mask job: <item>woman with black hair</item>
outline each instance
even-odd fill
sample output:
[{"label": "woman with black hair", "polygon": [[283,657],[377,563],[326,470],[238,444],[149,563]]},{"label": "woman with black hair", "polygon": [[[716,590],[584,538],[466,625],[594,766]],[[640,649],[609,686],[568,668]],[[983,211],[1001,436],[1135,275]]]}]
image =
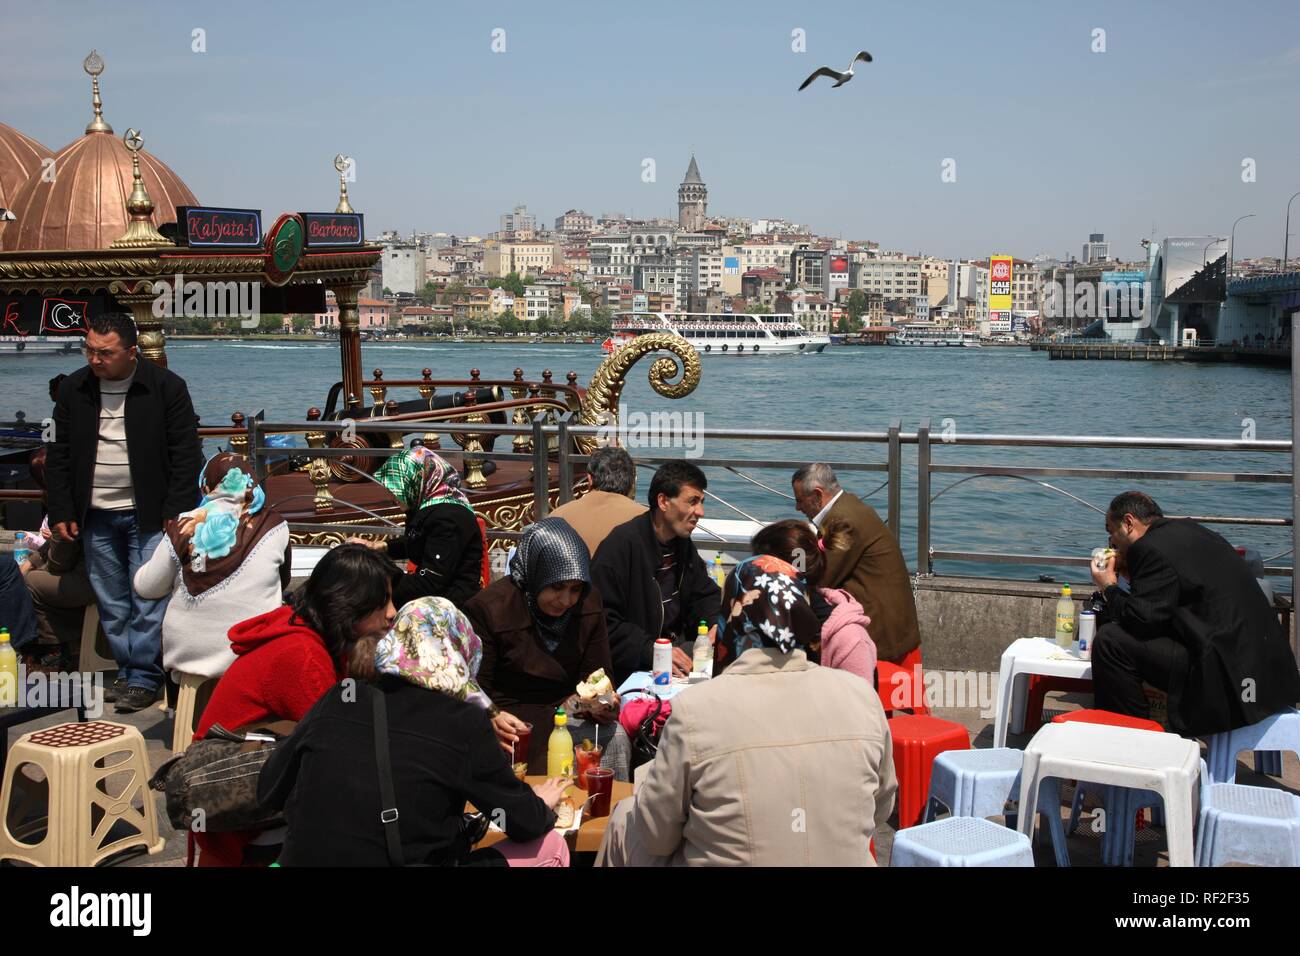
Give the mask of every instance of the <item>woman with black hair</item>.
[{"label": "woman with black hair", "polygon": [[[231,731],[256,723],[280,720],[300,721],[322,695],[354,669],[354,660],[371,670],[375,647],[397,616],[392,604],[392,581],[397,572],[389,561],[365,546],[344,544],[330,551],[316,566],[306,584],[296,593],[292,604],[244,621],[229,630],[235,659],[218,682],[194,736],[201,739],[215,723]],[[200,866],[237,866],[245,863],[245,849],[258,832],[195,834],[202,853]]]}]

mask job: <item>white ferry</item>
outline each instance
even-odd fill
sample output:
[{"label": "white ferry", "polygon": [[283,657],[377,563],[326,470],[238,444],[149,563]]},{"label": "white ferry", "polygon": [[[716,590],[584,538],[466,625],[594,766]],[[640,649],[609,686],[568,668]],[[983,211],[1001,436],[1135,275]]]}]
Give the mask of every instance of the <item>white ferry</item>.
[{"label": "white ferry", "polygon": [[790,314],[709,313],[619,312],[614,318],[611,337],[605,344],[606,351],[611,351],[641,335],[653,332],[669,332],[685,338],[702,354],[740,354],[747,355],[821,353],[830,343],[829,336],[812,334]]},{"label": "white ferry", "polygon": [[0,335],[0,355],[69,355],[80,351],[82,339],[78,336]]},{"label": "white ferry", "polygon": [[916,322],[903,325],[899,330],[888,336],[887,343],[891,346],[924,347],[957,347],[976,348],[981,347],[978,331],[942,327],[936,322]]}]

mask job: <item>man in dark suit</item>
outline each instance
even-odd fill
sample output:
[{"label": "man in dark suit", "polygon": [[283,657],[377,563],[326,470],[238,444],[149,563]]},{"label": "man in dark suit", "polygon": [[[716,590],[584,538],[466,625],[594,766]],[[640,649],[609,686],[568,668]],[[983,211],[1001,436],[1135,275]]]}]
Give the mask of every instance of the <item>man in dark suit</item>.
[{"label": "man in dark suit", "polygon": [[[1168,693],[1169,728],[1182,735],[1205,736],[1248,725],[1295,704],[1300,697],[1300,675],[1287,636],[1245,561],[1225,539],[1192,521],[1167,519],[1150,496],[1131,490],[1116,497],[1109,506],[1105,524],[1116,555],[1091,573],[1105,600],[1108,622],[1099,628],[1091,656],[1097,708],[1140,717],[1150,716],[1143,681]],[[1117,574],[1125,573],[1132,584],[1127,593],[1118,586]]]},{"label": "man in dark suit", "polygon": [[722,595],[690,538],[703,513],[703,493],[708,481],[698,467],[686,462],[671,462],[656,470],[648,492],[649,511],[614,528],[599,546],[591,565],[592,580],[604,604],[615,685],[621,684],[631,673],[652,668],[654,643],[661,635],[673,642],[673,674],[683,677],[692,670],[691,650],[700,620],[710,623],[710,640],[715,636]]},{"label": "man in dark suit", "polygon": [[881,660],[897,663],[920,644],[919,626],[909,573],[897,540],[873,509],[856,496],[842,489],[833,470],[825,463],[814,463],[798,470],[792,478],[796,506],[820,531],[829,524],[839,523],[849,530],[850,547],[826,551],[826,571],[819,586],[846,590],[860,603],[870,619],[869,632]]},{"label": "man in dark suit", "polygon": [[49,525],[60,541],[84,540],[86,569],[95,593],[102,625],[120,672],[104,699],[117,701],[117,712],[136,712],[156,700],[163,680],[160,658],[162,621],[167,601],[147,601],[135,593],[132,583],[136,570],[148,561],[161,539],[165,522],[199,503],[198,478],[203,462],[196,418],[185,382],[177,375],[138,355],[136,326],[130,315],[109,313],[92,320],[83,348],[89,364],[66,378],[59,387],[54,414],[54,432],[46,463]]}]

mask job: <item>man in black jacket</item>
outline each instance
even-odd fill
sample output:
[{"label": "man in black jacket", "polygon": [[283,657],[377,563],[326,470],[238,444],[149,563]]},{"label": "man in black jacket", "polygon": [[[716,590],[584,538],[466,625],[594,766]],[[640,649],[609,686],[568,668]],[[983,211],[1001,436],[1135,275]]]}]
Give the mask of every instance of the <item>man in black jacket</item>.
[{"label": "man in black jacket", "polygon": [[[1107,512],[1106,526],[1117,555],[1102,568],[1092,567],[1093,580],[1103,591],[1109,622],[1099,629],[1091,658],[1097,708],[1140,717],[1149,717],[1143,681],[1169,693],[1169,728],[1186,736],[1205,736],[1245,726],[1292,706],[1300,699],[1300,675],[1287,636],[1245,561],[1225,539],[1190,520],[1169,520],[1149,496],[1132,490],[1114,498]],[[1132,585],[1128,594],[1118,587],[1116,568],[1127,573]]]},{"label": "man in black jacket", "polygon": [[631,673],[652,669],[654,642],[663,635],[673,642],[673,674],[681,676],[692,671],[691,649],[700,620],[710,623],[710,640],[714,637],[722,595],[690,538],[702,515],[706,478],[700,469],[686,462],[672,462],[659,468],[651,482],[648,495],[649,511],[614,528],[600,545],[591,563],[592,580],[604,603],[615,685],[621,684]]},{"label": "man in black jacket", "polygon": [[68,376],[59,386],[54,415],[54,432],[47,459],[49,522],[54,535],[61,540],[83,539],[87,572],[96,595],[101,622],[120,672],[106,699],[116,699],[118,712],[138,711],[156,700],[163,678],[160,662],[161,625],[167,602],[143,600],[131,586],[136,570],[149,559],[162,537],[164,522],[195,506],[199,498],[197,483],[203,460],[194,410],[184,380],[170,371],[138,356],[136,327],[130,315],[108,314],[92,321],[83,346],[89,365]]}]

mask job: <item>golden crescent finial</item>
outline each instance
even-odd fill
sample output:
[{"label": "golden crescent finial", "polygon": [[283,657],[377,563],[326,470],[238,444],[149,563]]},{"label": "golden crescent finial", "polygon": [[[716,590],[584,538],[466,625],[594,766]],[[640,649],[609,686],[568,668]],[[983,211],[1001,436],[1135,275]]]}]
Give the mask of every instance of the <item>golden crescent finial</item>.
[{"label": "golden crescent finial", "polygon": [[349,159],[343,154],[337,154],[333,163],[334,167],[338,172],[343,173],[346,171],[351,164]]},{"label": "golden crescent finial", "polygon": [[142,134],[134,128],[128,128],[123,137],[123,145],[130,151],[134,153],[142,150],[144,143]]}]

